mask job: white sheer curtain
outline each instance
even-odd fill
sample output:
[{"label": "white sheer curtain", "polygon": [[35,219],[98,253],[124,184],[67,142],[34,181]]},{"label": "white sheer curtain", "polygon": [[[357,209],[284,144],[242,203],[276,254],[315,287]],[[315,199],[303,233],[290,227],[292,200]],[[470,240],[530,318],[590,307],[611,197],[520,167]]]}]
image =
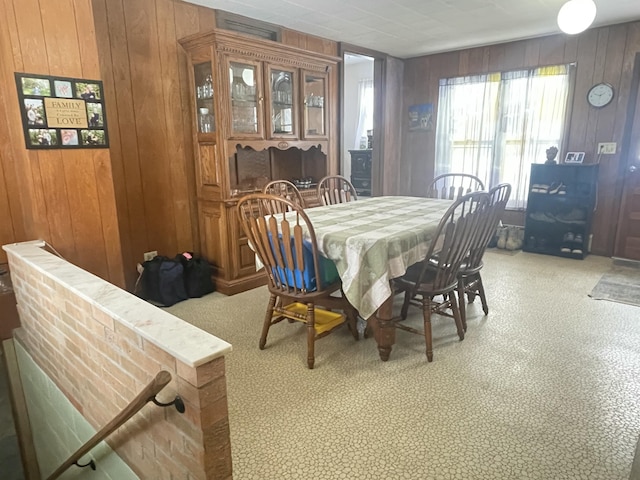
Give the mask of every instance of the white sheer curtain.
[{"label": "white sheer curtain", "polygon": [[374,88],[372,79],[360,79],[358,87],[358,112],[359,112],[354,144],[354,149],[360,149],[360,142],[362,137],[367,137],[367,130],[373,130]]},{"label": "white sheer curtain", "polygon": [[482,180],[487,188],[505,182],[513,185],[509,208],[523,208],[526,204],[530,167],[530,163],[543,163],[546,159],[545,150],[551,146],[560,148],[569,86],[569,66],[562,65],[535,69],[447,79],[441,79],[436,134],[436,151],[435,174],[451,172],[462,172],[474,174]]}]

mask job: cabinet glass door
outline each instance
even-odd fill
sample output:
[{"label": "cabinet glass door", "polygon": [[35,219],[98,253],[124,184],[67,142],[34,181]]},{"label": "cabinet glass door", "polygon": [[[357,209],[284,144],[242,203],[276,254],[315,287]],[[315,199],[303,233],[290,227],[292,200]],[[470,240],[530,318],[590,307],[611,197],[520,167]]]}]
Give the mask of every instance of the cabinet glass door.
[{"label": "cabinet glass door", "polygon": [[278,67],[270,67],[268,71],[270,115],[269,121],[270,137],[288,137],[295,136],[296,132],[296,113],[294,109],[296,93],[294,81],[296,71],[283,69]]},{"label": "cabinet glass door", "polygon": [[229,65],[230,88],[231,94],[231,123],[232,135],[251,136],[261,135],[262,129],[260,120],[262,115],[260,89],[259,86],[260,72],[257,64],[244,63],[231,61]]},{"label": "cabinet glass door", "polygon": [[213,88],[212,67],[210,62],[205,62],[194,65],[194,75],[196,104],[197,128],[199,133],[211,133],[215,132],[214,95]]},{"label": "cabinet glass door", "polygon": [[311,137],[326,137],[326,96],[327,76],[322,74],[305,72],[303,76],[304,114],[304,136],[308,138]]}]

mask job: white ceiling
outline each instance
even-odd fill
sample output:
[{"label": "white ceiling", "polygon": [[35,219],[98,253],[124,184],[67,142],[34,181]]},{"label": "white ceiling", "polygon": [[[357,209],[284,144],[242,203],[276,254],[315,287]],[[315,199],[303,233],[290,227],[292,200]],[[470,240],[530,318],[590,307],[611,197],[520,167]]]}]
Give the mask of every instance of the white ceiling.
[{"label": "white ceiling", "polygon": [[[402,58],[406,58],[420,55],[559,33],[556,21],[557,12],[566,0],[187,0],[193,3],[238,14],[326,38],[368,48]],[[640,19],[640,0],[595,0],[598,10],[594,26],[600,26]]]}]

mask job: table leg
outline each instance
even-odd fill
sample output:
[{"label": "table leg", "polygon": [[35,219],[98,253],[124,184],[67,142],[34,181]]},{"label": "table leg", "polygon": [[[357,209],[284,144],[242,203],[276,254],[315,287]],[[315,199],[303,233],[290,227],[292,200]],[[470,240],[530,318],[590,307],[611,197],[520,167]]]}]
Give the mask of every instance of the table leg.
[{"label": "table leg", "polygon": [[395,342],[395,336],[396,330],[392,323],[393,313],[393,294],[390,297],[386,299],[382,305],[378,308],[377,312],[373,315],[371,324],[374,332],[374,337],[377,343],[380,357],[382,361],[388,361],[392,348],[392,347]]}]

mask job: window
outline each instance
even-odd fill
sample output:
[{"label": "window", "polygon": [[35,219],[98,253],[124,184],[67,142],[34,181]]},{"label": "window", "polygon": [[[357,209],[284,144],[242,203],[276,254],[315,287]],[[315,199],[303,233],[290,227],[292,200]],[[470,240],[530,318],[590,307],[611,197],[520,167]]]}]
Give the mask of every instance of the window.
[{"label": "window", "polygon": [[470,173],[479,177],[487,188],[505,182],[513,185],[509,208],[525,208],[529,180],[530,164],[546,162],[545,150],[551,146],[557,146],[560,150],[568,95],[571,66],[551,66],[534,69],[445,79],[440,80],[439,101],[436,135],[436,153],[435,174],[454,172]]},{"label": "window", "polygon": [[358,149],[362,147],[362,142],[364,141],[366,149],[367,132],[373,129],[374,94],[373,79],[363,79],[359,81],[358,96],[358,121],[356,131],[354,149]]}]

